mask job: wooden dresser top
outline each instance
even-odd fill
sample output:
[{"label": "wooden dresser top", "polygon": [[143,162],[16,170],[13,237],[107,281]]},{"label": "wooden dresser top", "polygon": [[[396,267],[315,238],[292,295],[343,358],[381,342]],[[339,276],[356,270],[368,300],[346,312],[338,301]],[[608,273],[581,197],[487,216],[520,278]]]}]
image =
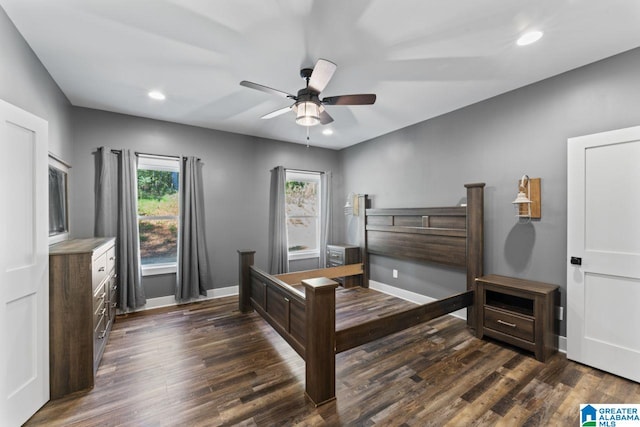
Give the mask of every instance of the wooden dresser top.
[{"label": "wooden dresser top", "polygon": [[49,255],[73,254],[88,253],[96,252],[96,250],[109,247],[113,245],[115,241],[114,237],[100,238],[72,239],[49,246]]}]

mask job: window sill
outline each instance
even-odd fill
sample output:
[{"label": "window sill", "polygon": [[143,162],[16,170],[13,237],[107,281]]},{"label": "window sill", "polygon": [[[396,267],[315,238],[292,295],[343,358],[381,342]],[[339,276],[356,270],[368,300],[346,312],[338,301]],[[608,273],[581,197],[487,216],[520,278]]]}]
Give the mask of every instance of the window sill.
[{"label": "window sill", "polygon": [[146,265],[141,267],[142,275],[143,277],[148,276],[160,275],[167,274],[175,274],[177,271],[177,264],[158,264],[156,265]]},{"label": "window sill", "polygon": [[319,251],[297,251],[299,252],[292,253],[288,253],[288,261],[297,260],[310,259],[315,258],[319,258]]}]

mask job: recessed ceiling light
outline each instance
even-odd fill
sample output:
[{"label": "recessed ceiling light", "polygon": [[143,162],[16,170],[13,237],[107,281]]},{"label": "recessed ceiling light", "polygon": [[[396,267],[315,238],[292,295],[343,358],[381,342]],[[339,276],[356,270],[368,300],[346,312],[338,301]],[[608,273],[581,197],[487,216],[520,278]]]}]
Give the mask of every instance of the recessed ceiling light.
[{"label": "recessed ceiling light", "polygon": [[329,128],[327,128],[322,131],[323,134],[329,136],[327,135],[331,135],[333,134],[333,130]]},{"label": "recessed ceiling light", "polygon": [[155,100],[165,100],[166,97],[162,92],[158,91],[150,91],[148,94],[149,97]]},{"label": "recessed ceiling light", "polygon": [[528,45],[534,43],[540,39],[543,35],[543,32],[539,31],[533,31],[526,33],[520,37],[517,41],[517,45],[522,46]]}]

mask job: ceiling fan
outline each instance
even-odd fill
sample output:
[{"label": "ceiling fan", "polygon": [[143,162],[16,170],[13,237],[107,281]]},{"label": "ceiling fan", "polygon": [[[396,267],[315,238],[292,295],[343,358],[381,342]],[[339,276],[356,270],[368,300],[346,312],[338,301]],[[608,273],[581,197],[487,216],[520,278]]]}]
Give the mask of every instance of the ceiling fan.
[{"label": "ceiling fan", "polygon": [[241,81],[240,85],[290,99],[295,101],[293,105],[268,113],[260,118],[265,119],[270,119],[291,111],[296,112],[296,123],[302,126],[313,126],[319,124],[325,125],[332,122],[333,118],[328,114],[324,107],[326,105],[370,105],[375,103],[376,94],[358,94],[334,96],[320,99],[319,95],[326,87],[336,70],[337,65],[327,60],[319,59],[316,63],[314,68],[303,68],[300,72],[300,76],[306,80],[306,87],[298,91],[297,96],[282,91],[248,81]]}]

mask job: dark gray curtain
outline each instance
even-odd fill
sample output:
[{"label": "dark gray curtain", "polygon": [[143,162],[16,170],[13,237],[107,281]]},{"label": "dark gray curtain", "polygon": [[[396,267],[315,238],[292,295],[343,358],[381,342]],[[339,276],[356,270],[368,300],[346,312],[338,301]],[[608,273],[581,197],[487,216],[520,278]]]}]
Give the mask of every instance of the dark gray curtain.
[{"label": "dark gray curtain", "polygon": [[332,174],[330,170],[321,175],[321,214],[320,218],[321,224],[320,247],[320,252],[319,267],[322,268],[326,267],[326,248],[331,238],[330,234],[331,230],[331,202],[332,204],[331,190]]},{"label": "dark gray curtain", "polygon": [[269,210],[269,270],[271,274],[279,274],[289,272],[288,254],[288,246],[286,224],[285,197],[286,169],[282,166],[278,166],[271,171],[271,180]]},{"label": "dark gray curtain", "polygon": [[102,147],[98,150],[97,178],[96,182],[95,237],[116,237],[118,286],[119,291],[118,300],[119,308],[123,310],[139,307],[147,303],[142,285],[140,265],[137,214],[137,198],[136,157],[126,148],[115,154],[110,148]]},{"label": "dark gray curtain", "polygon": [[175,297],[177,301],[182,302],[187,301],[200,295],[206,296],[206,286],[210,281],[210,270],[206,251],[205,236],[204,195],[201,170],[201,162],[194,157],[186,157],[181,160],[180,181],[180,227],[178,243],[178,269],[176,277],[176,284]]}]

